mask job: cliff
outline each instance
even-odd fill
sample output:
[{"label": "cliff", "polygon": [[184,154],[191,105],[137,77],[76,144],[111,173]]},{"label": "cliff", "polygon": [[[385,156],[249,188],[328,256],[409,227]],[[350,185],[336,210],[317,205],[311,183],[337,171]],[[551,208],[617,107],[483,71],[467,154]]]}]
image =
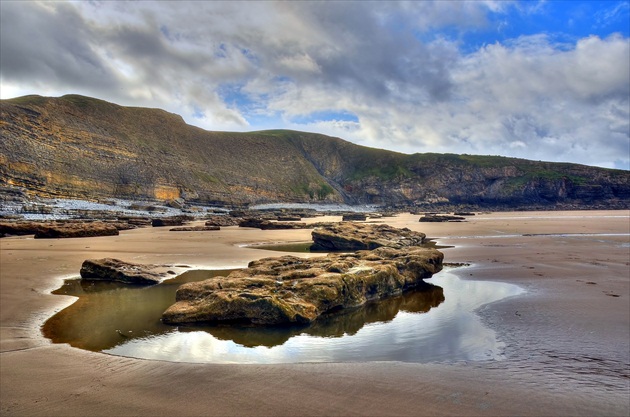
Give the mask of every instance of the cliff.
[{"label": "cliff", "polygon": [[284,130],[252,132],[211,132],[186,124],[180,116],[157,109],[125,107],[88,97],[68,95],[58,98],[30,96],[1,101],[0,184],[22,187],[34,195],[78,198],[119,197],[146,197],[167,200],[181,197],[203,203],[232,204],[279,202],[323,202],[370,203],[394,205],[437,204],[470,205],[481,207],[548,207],[565,206],[625,208],[630,207],[630,172],[572,164],[540,162],[504,157],[442,154],[404,154],[359,146],[341,139],[310,133]]}]

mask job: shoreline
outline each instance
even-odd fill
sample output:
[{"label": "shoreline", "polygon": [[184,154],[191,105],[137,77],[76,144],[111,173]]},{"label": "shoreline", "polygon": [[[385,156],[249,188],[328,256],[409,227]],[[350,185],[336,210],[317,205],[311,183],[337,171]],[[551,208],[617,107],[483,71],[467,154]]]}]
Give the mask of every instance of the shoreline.
[{"label": "shoreline", "polygon": [[[331,363],[280,365],[230,365],[177,363],[134,359],[89,352],[49,342],[38,330],[44,321],[70,301],[45,291],[65,277],[78,275],[78,265],[88,257],[124,255],[126,260],[149,263],[157,259],[217,269],[208,259],[221,259],[228,269],[244,265],[250,260],[279,254],[271,251],[246,251],[236,245],[254,241],[264,241],[308,240],[311,231],[267,231],[227,228],[219,234],[178,233],[142,228],[109,237],[38,241],[25,238],[0,239],[1,329],[0,347],[2,415],[392,415],[550,415],[628,415],[628,340],[630,284],[628,254],[629,211],[602,212],[597,224],[583,222],[598,216],[593,212],[571,212],[545,220],[544,213],[506,212],[472,217],[465,223],[417,224],[418,216],[406,215],[381,220],[395,227],[410,226],[442,244],[456,246],[443,249],[447,263],[472,263],[457,275],[462,279],[476,279],[514,283],[528,290],[526,294],[480,307],[478,314],[505,342],[506,360],[445,364],[422,364],[393,362]],[[587,236],[554,236],[548,234],[575,228],[601,234],[617,233],[607,241],[620,244],[611,251],[606,243],[588,242]],[[608,371],[599,381],[587,372],[583,377],[573,368],[579,364],[594,372]],[[140,245],[151,233],[150,247]],[[523,236],[523,230],[536,232],[531,236]]]}]

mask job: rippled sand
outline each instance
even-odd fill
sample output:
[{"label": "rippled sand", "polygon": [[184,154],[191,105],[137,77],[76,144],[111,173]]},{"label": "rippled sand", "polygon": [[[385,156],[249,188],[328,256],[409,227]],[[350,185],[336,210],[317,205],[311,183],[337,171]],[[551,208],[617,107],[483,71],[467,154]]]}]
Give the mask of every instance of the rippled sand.
[{"label": "rippled sand", "polygon": [[310,230],[266,231],[225,228],[218,232],[169,233],[166,229],[138,229],[113,237],[54,240],[37,240],[21,237],[0,240],[0,394],[2,415],[390,415],[628,415],[630,411],[630,211],[587,211],[583,212],[529,212],[485,214],[472,217],[465,223],[418,223],[418,216],[406,215],[381,220],[392,225],[421,231],[454,248],[443,249],[447,262],[473,264],[459,272],[461,278],[512,282],[527,289],[527,294],[482,307],[478,315],[505,342],[504,360],[426,364],[384,362],[271,365],[225,365],[174,363],[116,357],[52,344],[40,334],[39,328],[46,319],[73,299],[49,294],[66,277],[76,275],[85,258],[110,256],[136,262],[172,262],[207,268],[240,268],[252,259],[279,254],[241,246],[250,242],[308,241]]}]

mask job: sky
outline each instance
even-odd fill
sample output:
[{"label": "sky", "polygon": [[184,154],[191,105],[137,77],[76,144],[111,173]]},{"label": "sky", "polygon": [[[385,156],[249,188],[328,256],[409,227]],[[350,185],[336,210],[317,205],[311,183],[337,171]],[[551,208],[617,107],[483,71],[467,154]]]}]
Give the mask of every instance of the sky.
[{"label": "sky", "polygon": [[269,129],[291,129],[328,134],[362,145],[408,153],[427,152],[492,155],[630,169],[630,1],[492,1],[242,1],[113,1],[43,2],[0,0],[0,96],[4,99],[30,94],[49,96],[81,94],[124,105],[160,108],[181,115],[187,123],[211,130],[250,131]]}]

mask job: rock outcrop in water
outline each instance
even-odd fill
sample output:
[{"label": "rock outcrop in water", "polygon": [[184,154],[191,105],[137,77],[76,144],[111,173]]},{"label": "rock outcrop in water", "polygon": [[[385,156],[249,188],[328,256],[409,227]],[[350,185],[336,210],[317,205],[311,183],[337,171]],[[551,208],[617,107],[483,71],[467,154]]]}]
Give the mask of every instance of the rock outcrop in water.
[{"label": "rock outcrop in water", "polygon": [[306,259],[290,256],[252,261],[246,269],[232,272],[228,277],[216,277],[204,281],[184,284],[177,290],[176,303],[163,312],[162,321],[171,324],[198,322],[221,323],[240,322],[269,325],[310,323],[321,315],[332,310],[358,307],[369,301],[402,294],[405,290],[426,285],[423,280],[440,271],[442,266],[443,254],[437,250],[414,247],[399,249],[384,247],[369,251],[360,251],[350,254],[330,254],[326,257]]},{"label": "rock outcrop in water", "polygon": [[139,264],[127,262],[121,260],[110,258],[104,258],[102,259],[89,259],[84,261],[80,270],[80,274],[83,279],[114,281],[130,284],[143,285],[150,285],[157,284],[168,278],[172,278],[178,273],[173,270],[182,268],[183,266],[175,267],[171,265]]},{"label": "rock outcrop in water", "polygon": [[306,259],[290,256],[252,261],[246,269],[232,272],[228,277],[217,277],[200,282],[184,284],[178,289],[176,297],[177,302],[163,313],[163,321],[170,324],[197,322],[241,322],[257,324],[297,324],[310,323],[327,312],[361,306],[370,301],[400,295],[404,290],[425,286],[424,280],[442,269],[443,254],[437,250],[418,247],[424,242],[425,234],[405,229],[399,229],[384,225],[337,223],[323,226],[312,231],[315,245],[329,249],[358,250],[354,253],[330,254],[325,257]]},{"label": "rock outcrop in water", "polygon": [[[204,330],[216,338],[222,340],[231,340],[238,344],[249,347],[264,346],[270,347],[282,345],[291,338],[303,334],[320,337],[333,338],[354,335],[368,324],[372,323],[387,322],[393,320],[399,312],[426,313],[432,308],[439,306],[445,300],[443,289],[438,286],[427,284],[420,289],[406,292],[400,297],[393,297],[374,303],[368,303],[361,307],[322,315],[320,318],[307,327],[301,326],[284,327],[281,331],[277,328],[270,332],[266,326],[218,326],[206,327]],[[180,327],[180,331],[185,331],[186,327]]]}]

